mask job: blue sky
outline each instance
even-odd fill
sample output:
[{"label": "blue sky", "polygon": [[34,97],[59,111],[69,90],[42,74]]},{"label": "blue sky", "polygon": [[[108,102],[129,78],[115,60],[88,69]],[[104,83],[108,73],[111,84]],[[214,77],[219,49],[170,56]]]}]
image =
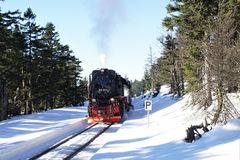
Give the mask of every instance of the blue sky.
[{"label": "blue sky", "polygon": [[5,0],[4,2],[0,2],[2,11],[13,10],[19,9],[23,13],[29,6],[36,15],[36,21],[40,26],[45,26],[47,22],[52,22],[55,26],[60,35],[60,40],[62,44],[68,44],[74,52],[75,56],[81,60],[83,69],[82,76],[88,76],[92,70],[103,67],[102,66],[99,59],[99,54],[105,54],[107,58],[107,68],[113,69],[115,70],[124,77],[126,76],[132,80],[136,79],[141,80],[143,77],[145,65],[149,54],[149,47],[151,46],[156,57],[160,57],[160,44],[155,39],[165,34],[166,30],[161,25],[163,19],[166,15],[166,6],[169,2],[169,0],[70,0],[66,1],[52,0]]}]

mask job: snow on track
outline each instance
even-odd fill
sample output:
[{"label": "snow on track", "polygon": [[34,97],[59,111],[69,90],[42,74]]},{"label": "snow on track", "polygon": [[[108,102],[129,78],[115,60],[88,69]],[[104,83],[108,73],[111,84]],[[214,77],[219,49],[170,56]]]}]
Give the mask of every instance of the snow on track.
[{"label": "snow on track", "polygon": [[37,159],[40,159],[38,160],[56,159],[63,159],[68,156],[70,155],[83,146],[90,141],[94,137],[104,130],[105,128],[109,126],[110,125],[99,123],[101,124],[98,124],[89,129],[75,137],[71,139],[65,143],[56,148],[48,153],[44,155]]}]

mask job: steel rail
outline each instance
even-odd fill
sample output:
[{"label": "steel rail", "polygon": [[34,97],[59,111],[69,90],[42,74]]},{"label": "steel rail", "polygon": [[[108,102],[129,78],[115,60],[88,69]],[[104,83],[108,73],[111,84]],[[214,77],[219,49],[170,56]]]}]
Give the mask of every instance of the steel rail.
[{"label": "steel rail", "polygon": [[113,123],[109,124],[108,126],[104,128],[94,136],[88,141],[82,145],[73,152],[66,157],[62,159],[64,160],[70,160],[71,159],[79,153],[90,144],[98,137],[103,133],[109,128],[110,128],[110,127]]},{"label": "steel rail", "polygon": [[69,137],[68,137],[65,139],[55,144],[49,148],[34,156],[28,159],[31,160],[35,160],[50,152],[56,148],[72,139],[81,134],[85,132],[98,124],[99,123],[95,123],[91,125],[85,129],[80,132],[73,135]]}]

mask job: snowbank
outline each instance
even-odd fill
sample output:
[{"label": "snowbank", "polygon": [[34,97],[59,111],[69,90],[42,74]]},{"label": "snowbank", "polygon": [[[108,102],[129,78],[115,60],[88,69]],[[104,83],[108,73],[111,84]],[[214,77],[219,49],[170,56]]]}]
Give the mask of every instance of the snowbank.
[{"label": "snowbank", "polygon": [[[240,160],[240,119],[232,120],[224,126],[216,126],[209,132],[202,135],[202,138],[192,143],[185,143],[183,140],[186,135],[186,128],[193,124],[203,123],[202,112],[196,112],[190,108],[185,107],[188,100],[188,95],[181,99],[177,99],[168,94],[168,87],[162,87],[159,96],[152,98],[153,106],[149,119],[149,128],[148,123],[147,113],[144,109],[144,99],[140,98],[133,98],[134,110],[131,110],[125,118],[129,118],[122,124],[116,124],[84,150],[82,155],[79,155],[73,159],[127,159],[150,159],[148,160],[159,159],[169,160],[176,159],[195,159]],[[70,135],[87,126],[84,119],[87,114],[86,106],[84,107],[76,107],[66,108],[25,116],[20,116],[0,123],[0,159],[25,159],[65,137]]]}]

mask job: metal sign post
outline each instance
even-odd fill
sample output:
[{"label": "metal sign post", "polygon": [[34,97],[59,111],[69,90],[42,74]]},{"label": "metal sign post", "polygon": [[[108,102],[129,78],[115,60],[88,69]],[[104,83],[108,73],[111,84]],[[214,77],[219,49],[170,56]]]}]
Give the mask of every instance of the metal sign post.
[{"label": "metal sign post", "polygon": [[144,103],[145,110],[148,112],[148,129],[149,127],[149,118],[150,112],[152,109],[152,101],[150,100],[145,100]]},{"label": "metal sign post", "polygon": [[147,113],[148,111],[148,129],[149,127],[149,115],[150,111],[148,109]]}]

